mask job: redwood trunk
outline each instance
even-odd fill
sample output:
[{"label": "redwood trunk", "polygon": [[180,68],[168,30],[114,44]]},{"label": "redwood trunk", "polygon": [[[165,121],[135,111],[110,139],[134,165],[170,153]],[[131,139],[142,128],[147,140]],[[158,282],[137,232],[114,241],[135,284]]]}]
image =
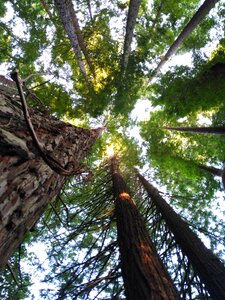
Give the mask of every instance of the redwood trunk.
[{"label": "redwood trunk", "polygon": [[[193,16],[191,19],[178,36],[165,54],[155,70],[155,72],[154,76],[156,76],[164,65],[177,51],[179,47],[182,43],[192,32],[205,17],[209,12],[215,5],[220,0],[205,0],[204,2]],[[149,82],[151,82],[153,78],[154,77],[152,77]]]},{"label": "redwood trunk", "polygon": [[221,261],[208,249],[205,246],[197,236],[189,227],[186,222],[181,219],[180,217],[161,196],[158,190],[151,185],[143,176],[138,173],[138,177],[146,190],[151,199],[166,222],[167,226],[169,227],[175,238],[177,242],[188,258],[192,264],[196,272],[202,281],[205,285],[213,300],[218,300],[225,299],[225,290],[224,286],[225,280],[225,268]]},{"label": "redwood trunk", "polygon": [[126,299],[138,300],[142,299],[159,300],[165,300],[180,299],[170,277],[156,252],[156,250],[152,242],[148,236],[148,234],[141,216],[134,202],[131,198],[125,183],[118,169],[116,157],[111,159],[111,168],[114,194],[115,198],[115,210],[117,225],[118,241],[121,258],[121,266],[125,289]]},{"label": "redwood trunk", "polygon": [[74,27],[74,21],[72,16],[71,15],[70,7],[69,4],[73,5],[72,4],[71,1],[59,0],[54,0],[54,2],[59,12],[60,17],[63,24],[66,32],[70,41],[70,43],[73,49],[77,59],[78,64],[83,75],[86,81],[89,82],[88,79],[87,74],[84,63],[83,64],[81,48],[79,44],[78,35],[77,37],[76,31]]},{"label": "redwood trunk", "polygon": [[[43,160],[40,156],[39,152],[34,145],[25,122],[19,99],[17,96],[12,96],[15,91],[15,87],[12,83],[12,87],[2,84],[0,87],[4,94],[12,95],[7,97],[0,93],[0,258],[0,268],[6,265],[7,261],[13,252],[22,241],[26,232],[37,222],[47,207],[48,204],[54,196],[58,194],[65,181],[65,177],[54,172]],[[87,152],[95,141],[97,135],[97,131],[78,128],[52,117],[42,114],[36,109],[29,108],[29,111],[36,134],[44,150],[62,165],[67,170],[71,165],[73,169],[77,170],[77,174],[81,173],[81,160],[85,157]]]},{"label": "redwood trunk", "polygon": [[126,28],[126,33],[125,37],[123,55],[122,62],[122,66],[125,73],[128,63],[128,61],[131,48],[131,44],[133,36],[134,30],[139,9],[141,2],[141,0],[130,0],[129,8],[128,13]]},{"label": "redwood trunk", "polygon": [[165,126],[161,128],[165,129],[179,131],[194,133],[208,133],[224,135],[225,133],[225,127],[221,126],[217,127],[171,127]]}]

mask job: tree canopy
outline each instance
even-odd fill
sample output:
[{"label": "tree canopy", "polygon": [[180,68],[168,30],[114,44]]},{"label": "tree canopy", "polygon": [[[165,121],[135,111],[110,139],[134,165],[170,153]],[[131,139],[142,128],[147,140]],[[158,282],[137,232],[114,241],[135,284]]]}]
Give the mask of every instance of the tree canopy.
[{"label": "tree canopy", "polygon": [[[225,7],[223,1],[177,0],[130,0],[94,1],[90,0],[68,1],[48,0],[0,0],[0,73],[10,80],[10,73],[17,69],[19,73],[28,105],[33,106],[47,114],[86,128],[104,127],[105,131],[95,144],[90,154],[83,163],[83,172],[79,177],[69,177],[60,194],[54,198],[40,221],[28,235],[1,275],[0,297],[24,299],[32,296],[33,271],[43,275],[40,299],[115,299],[124,295],[115,222],[115,211],[108,162],[109,151],[112,147],[119,157],[120,169],[144,219],[149,233],[168,269],[172,279],[178,282],[178,290],[185,299],[190,299],[202,289],[198,277],[188,264],[184,253],[173,244],[173,238],[138,182],[134,167],[146,173],[146,177],[157,186],[166,199],[188,224],[221,259],[225,260],[225,233],[223,204],[224,190],[221,177],[224,171],[225,156],[224,151],[225,135],[172,130],[179,127],[196,128],[204,127],[225,128],[225,39],[224,35]],[[46,262],[40,261],[33,247],[41,244],[46,249]],[[182,277],[186,271],[193,275],[193,289],[186,291],[180,282],[192,285]],[[169,260],[173,258],[181,268],[177,272]],[[0,91],[7,96],[7,90],[2,84]],[[160,235],[163,236],[163,245],[160,250]],[[146,116],[145,109],[151,112]],[[199,12],[203,14],[198,20]]]}]

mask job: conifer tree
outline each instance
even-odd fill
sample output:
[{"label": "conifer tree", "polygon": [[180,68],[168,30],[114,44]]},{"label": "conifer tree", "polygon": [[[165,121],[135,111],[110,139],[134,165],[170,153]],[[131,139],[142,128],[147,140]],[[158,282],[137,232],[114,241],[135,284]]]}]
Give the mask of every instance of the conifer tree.
[{"label": "conifer tree", "polygon": [[165,221],[168,226],[174,235],[176,241],[187,256],[200,278],[205,283],[206,287],[213,299],[218,300],[225,298],[224,282],[225,280],[225,268],[221,261],[208,249],[205,246],[202,242],[197,236],[173,209],[162,197],[157,189],[151,184],[139,173],[137,173],[138,178],[146,190],[149,196],[161,214]]},{"label": "conifer tree", "polygon": [[153,244],[149,237],[141,216],[139,213],[135,203],[131,198],[124,180],[120,173],[117,159],[115,156],[111,158],[111,170],[113,186],[113,190],[115,199],[115,213],[116,217],[118,241],[121,260],[121,266],[125,289],[126,298],[135,300],[142,299],[180,299],[169,276],[157,253]]},{"label": "conifer tree", "polygon": [[[82,173],[82,161],[86,156],[99,134],[99,130],[91,130],[75,127],[68,123],[65,123],[44,113],[37,109],[32,107],[26,108],[27,115],[23,113],[22,105],[20,103],[20,98],[17,93],[15,84],[9,80],[5,79],[2,83],[3,92],[0,96],[0,133],[1,137],[0,144],[0,155],[1,159],[0,170],[0,212],[1,216],[0,245],[0,252],[1,258],[0,267],[5,266],[9,257],[22,241],[26,232],[30,230],[39,219],[47,207],[52,198],[58,194],[65,181],[66,177],[70,175],[76,175]],[[33,128],[35,137],[32,136],[28,122]]]}]

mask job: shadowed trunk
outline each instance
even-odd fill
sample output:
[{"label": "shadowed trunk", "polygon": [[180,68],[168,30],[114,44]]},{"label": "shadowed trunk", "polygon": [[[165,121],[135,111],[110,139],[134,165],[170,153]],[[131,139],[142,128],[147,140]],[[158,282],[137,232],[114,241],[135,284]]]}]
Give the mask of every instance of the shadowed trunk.
[{"label": "shadowed trunk", "polygon": [[218,176],[222,176],[222,174],[223,170],[221,169],[210,166],[199,164],[196,165],[201,169],[206,171],[213,175]]},{"label": "shadowed trunk", "polygon": [[161,127],[164,129],[178,131],[193,133],[204,133],[208,134],[208,133],[224,135],[225,133],[225,127],[221,126],[217,127],[175,127],[163,126],[165,127]]},{"label": "shadowed trunk", "polygon": [[[49,167],[40,156],[39,152],[35,146],[31,137],[24,118],[19,99],[16,95],[12,96],[15,91],[15,85],[7,87],[4,82],[0,88],[7,96],[0,94],[0,258],[0,267],[4,266],[12,253],[22,241],[26,232],[37,222],[47,207],[48,204],[54,196],[58,194],[67,177],[58,174]],[[37,136],[44,150],[46,155],[50,155],[66,169],[72,169],[79,175],[82,171],[81,162],[95,141],[98,134],[98,130],[89,130],[76,127],[44,114],[33,108],[29,108],[30,116]]]},{"label": "shadowed trunk", "polygon": [[111,160],[111,170],[113,185],[113,190],[115,198],[115,210],[117,226],[118,241],[121,258],[121,266],[125,289],[126,299],[139,300],[152,299],[165,300],[180,299],[174,286],[172,281],[159,257],[153,244],[149,237],[143,221],[134,201],[131,198],[129,194],[128,189],[119,171],[117,158],[113,157]]},{"label": "shadowed trunk", "polygon": [[187,256],[191,263],[192,263],[193,267],[203,283],[205,284],[208,291],[214,300],[218,300],[225,299],[225,291],[224,287],[225,277],[225,268],[221,261],[208,249],[205,246],[197,236],[181,218],[172,208],[161,196],[158,190],[147,181],[141,174],[137,173],[139,179],[142,184],[143,185],[152,201],[155,205],[173,234],[178,244],[183,251]]},{"label": "shadowed trunk", "polygon": [[126,28],[126,33],[125,37],[123,54],[122,61],[122,67],[125,74],[128,63],[129,55],[130,53],[132,40],[137,17],[138,16],[138,12],[141,2],[141,0],[130,0],[129,8],[128,13]]}]

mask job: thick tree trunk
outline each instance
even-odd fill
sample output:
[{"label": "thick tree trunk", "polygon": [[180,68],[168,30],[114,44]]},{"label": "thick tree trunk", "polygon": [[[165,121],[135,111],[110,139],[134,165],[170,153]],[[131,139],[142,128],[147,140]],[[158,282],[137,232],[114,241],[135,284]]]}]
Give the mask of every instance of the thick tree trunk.
[{"label": "thick tree trunk", "polygon": [[225,127],[221,126],[217,127],[177,127],[163,126],[165,127],[161,127],[164,129],[178,131],[193,133],[204,133],[208,134],[208,133],[224,135],[225,133]]},{"label": "thick tree trunk", "polygon": [[126,33],[125,37],[123,54],[122,61],[122,65],[124,72],[125,73],[128,63],[129,56],[131,48],[131,44],[134,30],[135,25],[138,14],[139,9],[141,2],[141,0],[130,0],[129,8],[128,13],[126,28]]},{"label": "thick tree trunk", "polygon": [[177,242],[192,264],[196,272],[202,281],[205,285],[213,300],[218,300],[225,299],[225,290],[224,286],[225,280],[225,267],[217,257],[208,249],[205,246],[197,236],[189,227],[186,222],[181,219],[180,217],[161,196],[158,190],[151,185],[143,176],[137,173],[140,180],[147,192],[151,199],[166,222],[167,226],[169,227],[175,238]]},{"label": "thick tree trunk", "polygon": [[[156,76],[164,65],[169,59],[171,57],[176,53],[179,47],[182,43],[200,23],[219,0],[205,0],[204,2],[193,16],[186,26],[184,28],[177,38],[175,40],[161,60],[157,67],[156,68],[154,74],[154,76]],[[152,81],[153,77],[151,77],[149,83]]]},{"label": "thick tree trunk", "polygon": [[[56,173],[44,162],[35,146],[31,137],[24,118],[19,99],[17,96],[6,96],[0,93],[0,258],[0,267],[3,267],[12,253],[22,241],[25,234],[39,219],[45,210],[48,204],[54,196],[58,194],[65,181],[66,177]],[[98,133],[97,131],[78,128],[52,117],[42,114],[36,109],[30,108],[29,111],[36,134],[45,152],[56,160],[66,169],[72,168],[77,174],[81,173],[81,162],[94,142]],[[0,88],[7,95],[15,93],[15,86],[7,88],[4,83]]]},{"label": "thick tree trunk", "polygon": [[116,158],[115,157],[111,159],[111,169],[113,185],[113,190],[115,198],[115,210],[117,225],[118,241],[121,258],[121,266],[125,289],[126,299],[139,300],[152,299],[165,300],[180,299],[170,277],[156,252],[155,248],[149,237],[143,221],[134,202],[131,198],[125,183],[119,171]]}]

